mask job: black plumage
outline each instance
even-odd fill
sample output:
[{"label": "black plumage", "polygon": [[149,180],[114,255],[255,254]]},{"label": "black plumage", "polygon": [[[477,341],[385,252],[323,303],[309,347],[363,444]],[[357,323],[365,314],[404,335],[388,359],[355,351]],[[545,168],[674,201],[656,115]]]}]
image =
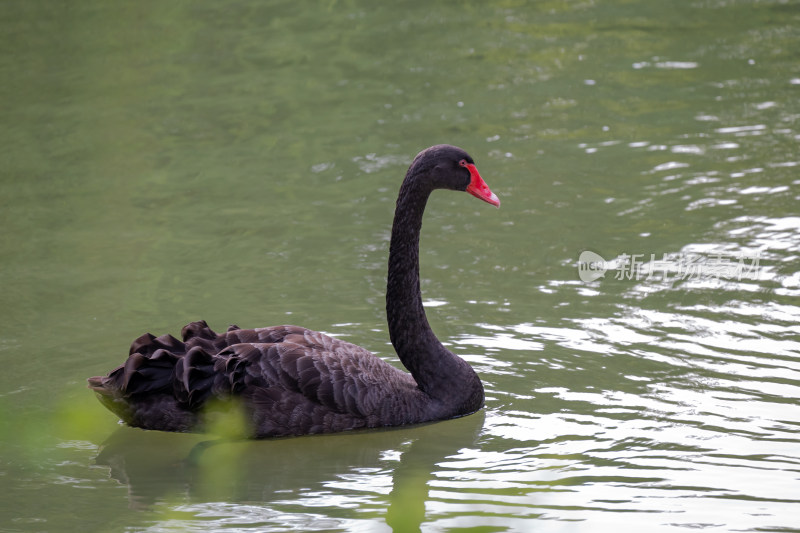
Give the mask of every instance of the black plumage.
[{"label": "black plumage", "polygon": [[183,327],[181,341],[169,335],[158,337],[146,334],[133,341],[127,361],[106,376],[89,378],[89,387],[98,393],[100,401],[130,426],[167,431],[203,430],[207,405],[212,400],[223,403],[235,398],[243,406],[251,437],[271,437],[345,431],[353,429],[403,425],[457,417],[475,412],[483,406],[484,394],[480,379],[466,362],[446,349],[436,338],[426,319],[419,284],[419,237],[425,205],[432,190],[441,188],[465,191],[496,206],[500,202],[481,179],[470,156],[459,148],[440,144],[421,152],[410,166],[398,196],[391,238],[386,303],[390,338],[401,361],[410,373],[400,370],[358,346],[312,330],[290,325],[251,329],[229,328],[225,333],[217,334],[202,320]]}]

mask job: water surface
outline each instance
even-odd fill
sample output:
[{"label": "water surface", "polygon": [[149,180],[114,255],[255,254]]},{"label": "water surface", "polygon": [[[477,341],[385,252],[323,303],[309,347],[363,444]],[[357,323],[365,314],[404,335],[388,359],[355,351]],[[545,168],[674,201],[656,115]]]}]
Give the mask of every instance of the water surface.
[{"label": "water surface", "polygon": [[[403,3],[392,6],[355,1],[308,5],[295,2],[5,2],[2,6],[2,137],[0,271],[0,411],[0,529],[7,531],[391,531],[606,531],[791,531],[800,523],[800,269],[800,155],[800,9],[795,2],[708,1]],[[422,286],[429,318],[440,339],[475,366],[487,389],[486,409],[475,416],[422,427],[261,442],[215,442],[211,436],[162,434],[122,428],[85,388],[86,377],[106,372],[122,361],[132,340],[144,332],[176,334],[186,322],[204,318],[216,329],[296,323],[353,341],[394,362],[383,310],[386,256],[395,195],[405,170],[417,151],[442,141],[466,148],[503,204],[498,211],[465,195],[439,192],[430,201],[422,237]],[[584,282],[577,261],[586,250],[604,259],[605,276]]]}]

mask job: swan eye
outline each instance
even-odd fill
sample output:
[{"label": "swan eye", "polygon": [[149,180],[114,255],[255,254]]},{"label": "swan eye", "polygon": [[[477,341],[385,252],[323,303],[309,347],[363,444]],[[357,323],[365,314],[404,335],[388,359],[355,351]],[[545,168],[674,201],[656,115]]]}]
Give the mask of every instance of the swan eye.
[{"label": "swan eye", "polygon": [[466,168],[468,163],[467,162],[465,159],[463,159],[459,161],[459,165]]}]

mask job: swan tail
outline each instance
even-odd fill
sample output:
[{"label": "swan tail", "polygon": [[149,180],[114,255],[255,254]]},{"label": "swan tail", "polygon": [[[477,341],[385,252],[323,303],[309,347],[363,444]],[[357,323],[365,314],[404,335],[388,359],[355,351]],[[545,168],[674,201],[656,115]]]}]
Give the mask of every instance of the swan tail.
[{"label": "swan tail", "polygon": [[88,387],[95,391],[102,404],[130,426],[171,431],[189,431],[197,425],[200,411],[212,392],[214,377],[214,357],[198,346],[183,354],[183,343],[171,338],[182,346],[173,353],[164,348],[152,349],[156,344],[172,343],[169,339],[158,338],[146,339],[142,336],[134,344],[144,339],[142,352],[133,352],[123,365],[113,370],[106,376],[96,376],[88,379]]}]

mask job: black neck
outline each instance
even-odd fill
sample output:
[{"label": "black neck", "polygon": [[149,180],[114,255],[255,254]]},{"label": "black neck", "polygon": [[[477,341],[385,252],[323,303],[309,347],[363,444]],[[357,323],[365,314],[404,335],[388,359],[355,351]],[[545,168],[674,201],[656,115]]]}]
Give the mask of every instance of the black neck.
[{"label": "black neck", "polygon": [[452,375],[454,360],[461,361],[444,347],[435,336],[427,320],[422,302],[419,272],[419,239],[424,209],[431,190],[423,187],[411,177],[407,177],[401,188],[396,207],[391,237],[386,302],[387,316],[390,338],[399,358],[416,380],[421,390],[431,395],[436,395],[437,384]]}]

